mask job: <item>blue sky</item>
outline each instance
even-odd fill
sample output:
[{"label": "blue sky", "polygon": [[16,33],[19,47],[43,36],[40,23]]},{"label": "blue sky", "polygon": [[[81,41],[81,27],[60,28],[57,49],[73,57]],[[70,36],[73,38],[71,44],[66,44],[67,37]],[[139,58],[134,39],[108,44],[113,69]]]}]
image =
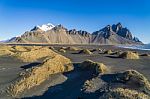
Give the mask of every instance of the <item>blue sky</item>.
[{"label": "blue sky", "polygon": [[59,24],[63,25],[69,29],[75,28],[79,30],[81,29],[86,31],[91,32],[98,30],[109,24],[112,24],[120,22],[126,27],[129,28],[132,33],[145,43],[150,43],[150,0],[0,0],[0,40],[8,39],[9,38],[23,34],[25,31],[29,30],[36,25],[46,24],[47,23],[51,23],[55,25]]}]

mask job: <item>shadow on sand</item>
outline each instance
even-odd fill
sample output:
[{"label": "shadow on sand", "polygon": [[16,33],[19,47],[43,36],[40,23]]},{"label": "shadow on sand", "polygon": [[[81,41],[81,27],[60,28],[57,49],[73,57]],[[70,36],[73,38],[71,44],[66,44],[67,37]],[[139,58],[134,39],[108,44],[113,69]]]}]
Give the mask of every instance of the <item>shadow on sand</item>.
[{"label": "shadow on sand", "polygon": [[114,58],[120,58],[120,57],[112,55],[108,55],[105,57]]},{"label": "shadow on sand", "polygon": [[21,68],[26,69],[34,67],[42,63],[37,62],[33,62],[35,63],[26,64],[28,65],[21,66]]},{"label": "shadow on sand", "polygon": [[[84,99],[80,97],[85,96],[85,95],[81,90],[83,85],[86,80],[93,78],[93,73],[92,75],[91,71],[84,71],[79,68],[79,64],[81,63],[74,63],[74,65],[75,69],[72,71],[65,73],[63,74],[68,78],[65,82],[61,84],[59,84],[55,86],[49,87],[47,91],[45,91],[45,93],[41,96],[26,97],[21,99],[51,99],[49,98],[54,99]],[[93,95],[91,94],[86,94],[89,95]]]}]

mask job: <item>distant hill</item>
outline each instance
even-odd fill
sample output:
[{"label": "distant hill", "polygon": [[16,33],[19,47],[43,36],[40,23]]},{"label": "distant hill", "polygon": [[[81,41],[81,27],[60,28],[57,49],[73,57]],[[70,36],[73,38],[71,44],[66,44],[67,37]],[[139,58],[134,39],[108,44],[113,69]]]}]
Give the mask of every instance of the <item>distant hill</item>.
[{"label": "distant hill", "polygon": [[49,23],[49,24],[44,25],[40,26],[36,26],[32,29],[31,30],[26,32],[22,35],[19,37],[15,37],[9,40],[7,40],[7,43],[40,43],[57,44],[142,44],[142,43],[137,37],[133,37],[132,34],[129,29],[125,28],[120,24],[122,23],[115,24],[111,26],[112,25],[107,25],[107,26],[99,30],[92,33],[90,33],[86,31],[81,30],[77,31],[76,29],[69,30],[63,26],[61,25],[59,25],[55,26]]}]

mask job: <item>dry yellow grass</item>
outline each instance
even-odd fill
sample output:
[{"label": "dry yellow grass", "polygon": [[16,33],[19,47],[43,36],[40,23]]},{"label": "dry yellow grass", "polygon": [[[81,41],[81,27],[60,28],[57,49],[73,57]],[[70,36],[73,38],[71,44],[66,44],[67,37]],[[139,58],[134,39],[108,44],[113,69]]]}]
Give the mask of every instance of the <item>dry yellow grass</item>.
[{"label": "dry yellow grass", "polygon": [[52,57],[57,54],[50,49],[46,47],[41,47],[43,48],[35,49],[31,49],[31,51],[25,52],[17,52],[17,53],[12,56],[14,56],[23,61],[24,62],[32,62],[38,60],[38,59],[50,56]]},{"label": "dry yellow grass", "polygon": [[127,59],[139,59],[139,57],[138,53],[134,53],[130,51],[126,51],[128,52],[123,52],[123,53],[119,55],[119,57]]},{"label": "dry yellow grass", "polygon": [[128,83],[132,85],[133,83],[133,85],[138,87],[138,91],[139,90],[146,93],[150,95],[150,84],[147,78],[143,75],[135,70],[128,70],[124,72],[120,74],[120,72],[117,76],[117,80],[120,81],[122,81]]},{"label": "dry yellow grass", "polygon": [[0,48],[0,56],[7,56],[5,55],[9,56],[7,55],[13,55],[14,53],[15,52],[10,51],[14,49],[10,46],[5,45],[1,45]]},{"label": "dry yellow grass", "polygon": [[66,51],[67,50],[61,49],[59,49],[59,52],[65,53]]},{"label": "dry yellow grass", "polygon": [[103,96],[98,99],[150,99],[150,96],[147,95],[141,92],[139,92],[135,90],[126,89],[120,88],[115,88],[117,89],[110,90],[110,91],[106,93],[105,92]]},{"label": "dry yellow grass", "polygon": [[25,73],[21,73],[24,75],[21,75],[20,80],[15,82],[15,83],[10,86],[8,92],[14,97],[15,97],[19,94],[26,90],[31,89],[32,87],[40,85],[41,83],[48,79],[51,74],[57,74],[55,73],[65,72],[73,70],[73,67],[71,62],[70,59],[67,58],[61,55],[57,54],[55,56],[48,58],[41,64],[36,67],[34,67],[30,69],[28,69]]},{"label": "dry yellow grass", "polygon": [[113,53],[112,50],[108,50],[104,51],[104,54],[112,54]]},{"label": "dry yellow grass", "polygon": [[13,55],[14,53],[12,51],[8,50],[0,50],[0,56],[4,56]]},{"label": "dry yellow grass", "polygon": [[0,56],[8,55],[6,56],[10,55],[10,56],[15,54],[16,53],[27,52],[32,50],[36,50],[41,48],[41,46],[13,46],[5,45],[1,45],[0,48]]},{"label": "dry yellow grass", "polygon": [[82,69],[91,70],[95,72],[96,73],[104,73],[109,70],[108,69],[103,63],[94,62],[90,60],[86,60],[88,61],[85,61],[81,63],[81,67]]},{"label": "dry yellow grass", "polygon": [[65,50],[76,51],[81,50],[79,48],[75,47],[68,47],[66,48],[65,49]]},{"label": "dry yellow grass", "polygon": [[29,51],[25,46],[12,46],[13,50],[12,51],[16,52],[20,52]]},{"label": "dry yellow grass", "polygon": [[79,54],[89,54],[89,55],[93,54],[90,50],[86,49],[82,49],[84,50],[79,51]]}]

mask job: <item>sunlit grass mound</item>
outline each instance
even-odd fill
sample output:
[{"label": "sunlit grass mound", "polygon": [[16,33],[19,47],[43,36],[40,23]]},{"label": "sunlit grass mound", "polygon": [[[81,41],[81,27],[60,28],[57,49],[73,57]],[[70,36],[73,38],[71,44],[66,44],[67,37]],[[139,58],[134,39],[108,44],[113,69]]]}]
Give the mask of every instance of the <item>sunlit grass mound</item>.
[{"label": "sunlit grass mound", "polygon": [[31,68],[26,70],[27,71],[23,73],[19,76],[21,76],[20,79],[13,84],[9,87],[8,92],[14,97],[18,96],[18,95],[26,90],[31,89],[31,88],[39,85],[43,82],[49,78],[49,76],[53,74],[65,72],[73,70],[73,66],[70,60],[70,59],[67,58],[61,55],[57,54],[52,57],[46,58],[45,61],[36,67]]},{"label": "sunlit grass mound", "polygon": [[134,53],[130,51],[126,51],[128,52],[124,52],[118,56],[121,58],[128,59],[139,59],[140,58],[138,54],[139,53]]},{"label": "sunlit grass mound", "polygon": [[66,50],[73,51],[77,51],[81,49],[77,47],[68,47],[64,49]]},{"label": "sunlit grass mound", "polygon": [[100,52],[104,51],[100,48],[96,49]]},{"label": "sunlit grass mound", "polygon": [[0,47],[0,56],[7,56],[15,54],[13,53],[15,52],[10,51],[13,50],[12,46],[2,45]]},{"label": "sunlit grass mound", "polygon": [[95,72],[96,73],[104,73],[109,70],[108,69],[103,63],[94,62],[91,60],[87,60],[83,62],[80,64],[80,67],[84,70],[90,70]]},{"label": "sunlit grass mound", "polygon": [[0,56],[9,56],[15,54],[11,51],[6,49],[7,50],[0,50]]},{"label": "sunlit grass mound", "polygon": [[59,52],[66,53],[66,50],[62,49],[59,49]]},{"label": "sunlit grass mound", "polygon": [[117,74],[117,78],[116,76],[117,80],[130,85],[133,86],[131,85],[137,86],[135,87],[139,89],[137,90],[139,90],[150,95],[150,84],[147,78],[143,75],[135,70],[128,70],[122,73]]},{"label": "sunlit grass mound", "polygon": [[122,51],[114,51],[116,52],[112,52],[111,55],[118,55],[122,54]]},{"label": "sunlit grass mound", "polygon": [[84,50],[79,51],[79,54],[89,54],[89,55],[93,54],[90,50],[86,49],[82,49]]},{"label": "sunlit grass mound", "polygon": [[28,52],[26,51],[36,50],[42,48],[42,46],[21,46],[15,45],[17,46],[12,46],[13,50],[12,48],[12,51],[17,52],[26,52],[24,51]]},{"label": "sunlit grass mound", "polygon": [[150,96],[147,95],[141,92],[139,92],[135,90],[125,89],[121,88],[117,88],[112,90],[111,90],[108,92],[104,93],[102,97],[98,98],[101,99],[150,99]]},{"label": "sunlit grass mound", "polygon": [[57,53],[54,52],[50,49],[46,47],[41,47],[43,48],[35,49],[31,49],[30,51],[24,52],[17,52],[17,53],[12,56],[14,56],[19,59],[23,61],[24,62],[32,62],[38,60],[38,59],[50,56],[52,57]]},{"label": "sunlit grass mound", "polygon": [[13,50],[11,51],[18,52],[22,52],[29,51],[29,49],[28,49],[24,46],[12,46]]},{"label": "sunlit grass mound", "polygon": [[92,52],[99,51],[99,49],[91,49],[90,51]]},{"label": "sunlit grass mound", "polygon": [[112,54],[113,53],[112,50],[108,50],[104,51],[104,54]]},{"label": "sunlit grass mound", "polygon": [[68,48],[66,47],[60,47],[60,49],[62,49],[66,50]]}]

